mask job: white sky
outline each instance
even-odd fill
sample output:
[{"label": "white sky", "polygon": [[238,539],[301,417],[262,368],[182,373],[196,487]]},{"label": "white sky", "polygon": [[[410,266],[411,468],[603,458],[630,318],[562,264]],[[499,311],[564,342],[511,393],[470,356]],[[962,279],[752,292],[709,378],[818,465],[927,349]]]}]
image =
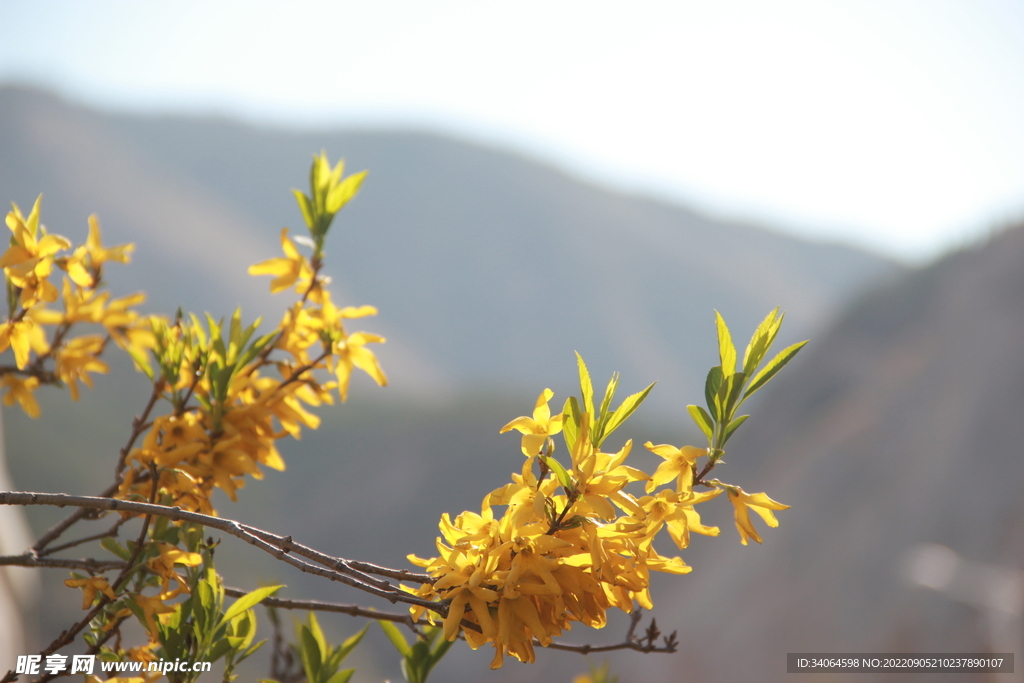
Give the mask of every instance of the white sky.
[{"label": "white sky", "polygon": [[292,126],[359,124],[424,127],[517,149],[608,184],[677,199],[719,215],[753,218],[802,234],[853,242],[911,261],[920,261],[1024,215],[1024,6],[1020,0],[735,0],[655,2],[543,1],[206,2],[0,0],[0,81],[40,84],[89,103],[135,111],[212,112]]}]

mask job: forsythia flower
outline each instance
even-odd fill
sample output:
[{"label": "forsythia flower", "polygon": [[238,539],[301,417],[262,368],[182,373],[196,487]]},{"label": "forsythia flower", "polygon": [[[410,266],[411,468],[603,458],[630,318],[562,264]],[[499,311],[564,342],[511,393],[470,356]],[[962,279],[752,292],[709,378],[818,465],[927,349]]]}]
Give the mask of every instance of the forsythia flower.
[{"label": "forsythia flower", "polygon": [[696,461],[699,457],[706,455],[706,450],[690,446],[685,446],[680,449],[667,444],[657,445],[647,442],[645,447],[665,459],[652,476],[646,487],[648,493],[652,491],[658,486],[665,484],[673,479],[677,479],[677,492],[689,491],[692,487],[693,481],[693,468]]},{"label": "forsythia flower", "polygon": [[98,575],[85,578],[74,578],[65,580],[64,584],[69,587],[74,588],[82,588],[83,592],[83,602],[82,609],[88,609],[94,601],[98,592],[106,595],[109,599],[114,600],[116,596],[113,592],[106,577]]},{"label": "forsythia flower", "polygon": [[269,259],[258,264],[250,266],[248,273],[253,276],[264,275],[272,275],[276,277],[271,283],[271,293],[279,293],[296,283],[296,291],[301,294],[305,294],[309,291],[313,278],[313,271],[307,260],[297,249],[294,244],[288,237],[288,228],[283,228],[280,234],[281,247],[286,256]]},{"label": "forsythia flower", "polygon": [[52,302],[56,300],[58,295],[56,288],[48,280],[54,261],[54,256],[57,252],[71,248],[71,243],[60,235],[46,234],[43,228],[43,236],[39,239],[39,210],[41,199],[41,194],[37,199],[28,217],[24,217],[16,204],[12,204],[13,210],[7,214],[6,223],[13,234],[12,244],[0,259],[0,267],[4,268],[8,280],[21,290],[20,303],[22,307],[28,309],[40,301]]},{"label": "forsythia flower", "polygon": [[28,364],[30,352],[34,351],[38,354],[44,354],[51,349],[46,339],[43,330],[37,323],[33,315],[27,315],[20,320],[8,321],[0,324],[0,353],[11,347],[14,351],[16,364],[19,369],[24,369]]},{"label": "forsythia flower", "polygon": [[67,272],[69,277],[79,286],[85,288],[90,288],[94,287],[103,264],[108,261],[113,261],[124,263],[130,263],[130,254],[134,249],[134,244],[124,244],[109,248],[104,248],[101,243],[101,234],[97,216],[93,214],[88,218],[89,230],[86,244],[79,247],[61,265]]},{"label": "forsythia flower", "polygon": [[532,418],[524,416],[519,417],[505,425],[499,433],[505,433],[513,429],[520,431],[523,435],[522,440],[522,449],[524,454],[528,456],[537,455],[541,450],[548,437],[561,433],[563,416],[559,414],[552,417],[548,403],[554,395],[550,389],[545,389],[538,398],[534,409]]},{"label": "forsythia flower", "polygon": [[747,546],[747,539],[753,539],[759,544],[763,542],[750,520],[748,508],[753,509],[767,523],[769,527],[776,528],[779,524],[771,510],[784,510],[790,507],[773,500],[764,493],[747,494],[741,487],[727,486],[725,488],[734,507],[736,527],[740,535],[742,544]]},{"label": "forsythia flower", "polygon": [[24,379],[20,379],[9,373],[0,378],[0,386],[7,388],[3,398],[4,405],[12,405],[16,400],[27,415],[33,418],[40,417],[40,408],[33,394],[34,390],[39,387],[39,378],[31,376]]},{"label": "forsythia flower", "polygon": [[97,336],[86,336],[72,339],[58,349],[55,353],[56,373],[69,389],[73,400],[78,401],[79,393],[77,381],[80,380],[89,387],[93,387],[92,381],[86,372],[106,373],[109,369],[107,365],[96,357],[102,352],[104,344],[102,338]]}]

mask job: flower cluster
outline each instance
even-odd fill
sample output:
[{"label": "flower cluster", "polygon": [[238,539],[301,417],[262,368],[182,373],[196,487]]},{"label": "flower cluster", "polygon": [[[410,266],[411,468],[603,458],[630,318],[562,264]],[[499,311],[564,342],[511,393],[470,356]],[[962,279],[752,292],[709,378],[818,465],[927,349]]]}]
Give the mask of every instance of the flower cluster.
[{"label": "flower cluster", "polygon": [[[99,223],[95,216],[90,216],[87,242],[75,249],[67,238],[48,232],[40,222],[41,194],[26,217],[15,203],[4,221],[12,234],[9,247],[0,258],[5,277],[7,297],[7,317],[0,325],[0,352],[12,349],[15,365],[0,366],[0,384],[5,390],[3,401],[7,406],[17,402],[29,416],[38,417],[40,412],[34,393],[42,384],[67,385],[74,400],[79,398],[79,381],[92,387],[91,373],[106,373],[109,367],[99,358],[110,340],[130,351],[138,352],[146,335],[147,320],[133,308],[145,300],[141,293],[111,301],[109,292],[101,291],[103,266],[110,261],[127,263],[133,246],[129,244],[108,248],[102,247]],[[69,335],[75,325],[90,325],[102,330],[104,334]],[[59,291],[52,279],[62,271],[64,280]],[[59,301],[63,310],[47,307]]]},{"label": "flower cluster", "polygon": [[[691,532],[717,537],[719,528],[704,525],[695,507],[725,492],[738,501],[736,520],[744,544],[748,536],[760,542],[745,511],[750,504],[773,526],[777,524],[769,509],[786,509],[763,494],[745,494],[739,487],[700,481],[708,490],[695,491],[698,459],[708,456],[708,449],[644,444],[665,460],[652,475],[626,464],[632,445],[630,440],[614,454],[602,451],[601,442],[634,411],[650,389],[630,397],[614,413],[608,409],[618,377],[614,377],[596,417],[589,393],[589,376],[580,358],[581,380],[587,410],[580,411],[576,399],[570,399],[563,413],[552,417],[548,404],[553,395],[547,388],[539,397],[532,417],[519,417],[500,431],[519,430],[522,434],[522,450],[527,459],[511,482],[484,497],[480,513],[465,511],[452,520],[447,513],[441,517],[436,557],[425,559],[410,555],[410,562],[425,569],[436,580],[409,591],[447,603],[443,634],[451,641],[461,634],[473,649],[489,643],[496,649],[491,668],[500,668],[506,653],[526,662],[535,661],[534,642],[546,646],[575,622],[598,628],[605,626],[609,607],[631,613],[635,604],[652,609],[650,572],[685,574],[692,570],[680,557],[661,555],[654,547],[655,536],[664,528],[679,550],[688,547]],[[571,466],[565,469],[553,456],[555,435],[562,432],[570,454]],[[631,483],[642,483],[646,495],[638,496],[626,490]],[[414,616],[422,616],[426,608],[413,607]]]},{"label": "flower cluster", "polygon": [[[314,159],[313,200],[300,194],[300,205],[312,238],[289,238],[287,228],[281,231],[282,256],[251,266],[251,276],[272,275],[272,294],[294,287],[298,298],[275,329],[258,337],[259,319],[246,327],[238,309],[228,322],[195,316],[131,318],[126,307],[141,298],[108,302],[104,295],[95,295],[85,282],[97,282],[101,263],[129,250],[102,250],[95,221],[88,245],[57,264],[67,270],[72,283],[65,281],[66,314],[33,309],[21,317],[28,323],[68,325],[85,320],[107,325],[110,337],[125,348],[152,384],[151,402],[137,423],[118,470],[120,481],[114,497],[215,515],[212,495],[219,488],[233,501],[248,478],[262,479],[262,467],[283,471],[285,464],[275,444],[284,437],[300,438],[303,428],[317,429],[321,419],[309,409],[334,402],[335,393],[345,402],[353,369],[363,369],[382,387],[388,380],[368,344],[385,342],[383,336],[346,330],[345,321],[377,314],[373,306],[339,307],[334,304],[322,273],[322,241],[333,214],[355,195],[363,173],[342,179],[341,164],[331,170],[323,156]],[[155,648],[163,626],[181,612],[172,601],[198,579],[198,569],[183,577],[175,567],[199,567],[201,537],[188,541],[187,524],[175,523],[152,532],[137,562],[147,580],[108,610],[106,624],[114,623],[132,610],[141,616]],[[86,371],[105,371],[93,357],[106,341],[79,337],[51,350],[29,333],[8,334],[17,354],[51,353],[57,362],[56,374],[77,394],[75,380],[89,381]],[[87,608],[102,596],[112,600],[117,590],[99,575],[73,577],[67,585],[82,588]],[[21,273],[21,299],[29,306],[53,299],[53,291]],[[66,240],[49,236],[37,242],[23,239],[25,254],[37,254],[36,271],[48,272],[38,259],[49,258],[55,245],[66,246]],[[16,269],[22,252],[13,249],[3,262]],[[18,237],[33,221],[15,216]],[[26,389],[12,384],[8,394],[21,401]],[[311,257],[302,254],[295,242],[312,248]]]}]

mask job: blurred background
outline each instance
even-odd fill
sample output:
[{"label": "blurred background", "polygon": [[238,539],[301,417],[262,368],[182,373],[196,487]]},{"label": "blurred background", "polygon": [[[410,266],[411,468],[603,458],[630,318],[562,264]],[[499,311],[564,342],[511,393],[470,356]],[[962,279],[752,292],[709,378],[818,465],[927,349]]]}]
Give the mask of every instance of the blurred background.
[{"label": "blurred background", "polygon": [[[439,514],[470,509],[520,465],[518,438],[496,432],[551,386],[557,406],[576,389],[573,350],[583,354],[597,379],[619,370],[627,393],[659,383],[625,436],[657,443],[699,443],[684,406],[701,401],[704,373],[715,363],[714,309],[721,311],[741,344],[772,307],[788,311],[779,345],[810,337],[811,345],[751,405],[753,415],[731,444],[722,477],[791,505],[760,547],[740,547],[726,502],[705,513],[723,537],[697,540],[683,555],[695,572],[656,583],[654,617],[682,643],[677,655],[612,654],[606,658],[625,681],[786,681],[786,652],[1021,652],[1024,451],[1019,440],[1024,384],[1024,128],[1024,6],[1014,1],[736,2],[481,2],[5,2],[0,9],[0,199],[27,207],[43,192],[42,219],[50,230],[83,242],[89,213],[99,213],[106,243],[135,242],[133,264],[106,273],[115,295],[144,289],[149,311],[279,316],[289,301],[245,274],[248,265],[278,255],[278,230],[302,225],[289,188],[305,186],[311,154],[323,150],[370,177],[331,229],[327,259],[336,301],[380,308],[364,327],[389,338],[378,354],[392,382],[385,390],[357,380],[346,405],[323,409],[324,427],[283,449],[289,470],[250,485],[219,511],[342,556],[401,566],[407,553],[431,554]],[[14,489],[94,494],[103,489],[148,388],[125,362],[111,358],[112,371],[76,405],[63,391],[41,391],[42,419],[4,407],[7,470]],[[603,659],[553,652],[489,673],[490,653],[455,647],[433,675],[438,681],[567,681]],[[362,595],[321,584],[226,538],[220,566],[233,586],[286,582],[286,596],[369,603]],[[45,645],[80,612],[61,570],[40,570],[43,588],[7,647],[17,655]],[[377,632],[356,652],[356,681],[400,680],[395,654]],[[21,519],[0,516],[0,550],[15,554],[25,546]],[[0,574],[2,611],[33,593],[26,578]],[[622,618],[603,631],[567,634],[573,642],[618,642],[626,626]],[[362,626],[349,617],[321,617],[336,640]],[[26,511],[36,535],[61,516],[43,509]],[[928,674],[927,681],[993,679]],[[659,459],[635,454],[646,469]]]}]

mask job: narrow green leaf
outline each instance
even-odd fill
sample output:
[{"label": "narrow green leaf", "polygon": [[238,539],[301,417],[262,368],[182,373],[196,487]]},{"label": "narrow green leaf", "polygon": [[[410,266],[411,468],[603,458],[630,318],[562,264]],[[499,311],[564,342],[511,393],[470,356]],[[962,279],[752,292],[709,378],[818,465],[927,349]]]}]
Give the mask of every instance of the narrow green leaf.
[{"label": "narrow green leaf", "polygon": [[141,350],[135,349],[130,346],[126,346],[125,349],[133,360],[138,370],[139,370],[152,382],[155,378],[154,372],[145,355]]},{"label": "narrow green leaf", "polygon": [[608,419],[604,427],[601,439],[602,442],[616,429],[624,423],[639,407],[646,398],[656,383],[653,383],[642,391],[631,395],[626,398]]},{"label": "narrow green leaf", "polygon": [[330,648],[328,644],[316,617],[315,612],[309,612],[309,623],[308,628],[318,645],[320,653],[325,657],[330,653]]},{"label": "narrow green leaf", "polygon": [[733,419],[729,424],[724,433],[722,443],[723,447],[725,444],[738,427],[746,421],[749,415],[742,415]]},{"label": "narrow green leaf", "polygon": [[614,371],[608,384],[597,415],[595,417],[595,427],[591,435],[593,444],[597,447],[605,438],[604,428],[609,416],[609,411],[612,399],[617,388],[620,376],[618,372]]},{"label": "narrow green leaf", "polygon": [[237,599],[225,613],[222,619],[222,623],[230,621],[240,614],[250,609],[283,587],[283,585],[277,585],[258,588]]},{"label": "narrow green leaf", "polygon": [[711,416],[717,421],[721,421],[721,415],[718,406],[718,394],[724,379],[721,367],[717,366],[710,369],[706,379],[705,388],[705,396],[707,405]]},{"label": "narrow green leaf", "polygon": [[713,438],[713,422],[710,416],[705,409],[697,405],[689,405],[687,408],[690,415],[693,420],[706,436],[710,442]]},{"label": "narrow green leaf", "polygon": [[322,667],[322,652],[319,641],[307,625],[300,625],[299,632],[300,660],[302,661],[304,670],[310,683],[319,680]]},{"label": "narrow green leaf", "polygon": [[584,412],[591,416],[594,416],[593,393],[593,387],[588,369],[581,355],[576,351],[581,389],[581,397],[583,401]]},{"label": "narrow green leaf", "polygon": [[749,397],[765,384],[794,357],[799,350],[809,342],[803,341],[790,346],[780,352],[754,377],[744,395],[744,400]]},{"label": "narrow green leaf", "polygon": [[370,625],[368,622],[362,629],[355,634],[344,641],[337,650],[340,654],[339,662],[344,660],[348,655],[359,643],[365,635]]},{"label": "narrow green leaf", "polygon": [[123,560],[128,560],[130,556],[129,551],[125,548],[112,537],[106,537],[100,541],[100,546],[107,550]]},{"label": "narrow green leaf", "polygon": [[336,213],[350,201],[358,192],[367,174],[367,170],[359,173],[351,175],[331,190],[327,198],[327,211],[332,214]]},{"label": "narrow green leaf", "polygon": [[723,375],[727,377],[733,374],[736,368],[736,350],[731,338],[731,335],[724,319],[718,311],[715,311],[719,346],[720,362]]},{"label": "narrow green leaf", "polygon": [[239,649],[236,647],[232,647],[231,639],[224,638],[217,641],[209,651],[207,652],[205,657],[206,661],[216,661],[221,658],[230,651]]},{"label": "narrow green leaf", "polygon": [[555,473],[556,477],[561,485],[566,491],[570,491],[572,488],[572,480],[570,475],[560,463],[555,459],[548,456],[544,456],[544,460],[550,469]]},{"label": "narrow green leaf", "polygon": [[743,372],[736,372],[728,377],[723,387],[720,392],[724,409],[723,413],[724,419],[731,419],[740,398],[742,394],[743,386],[746,376]]},{"label": "narrow green leaf", "polygon": [[[455,641],[449,641],[442,638],[435,646],[432,653],[432,660],[430,666],[431,668],[445,655],[449,648],[453,645]],[[442,629],[438,629],[439,632]]]},{"label": "narrow green leaf", "polygon": [[330,677],[326,683],[348,683],[355,671],[355,668],[339,671]]},{"label": "narrow green leaf", "polygon": [[743,370],[749,378],[760,363],[774,338],[773,328],[777,331],[778,327],[777,323],[781,323],[781,317],[777,318],[779,307],[775,307],[762,321],[755,330],[745,351],[743,362]]},{"label": "narrow green leaf", "polygon": [[392,644],[402,657],[406,657],[410,655],[411,651],[410,646],[398,628],[392,622],[382,621],[378,621],[378,623]]},{"label": "narrow green leaf", "polygon": [[563,408],[563,437],[567,446],[568,451],[571,453],[576,442],[580,424],[580,413],[581,413],[577,399],[571,396],[567,400]]},{"label": "narrow green leaf", "polygon": [[299,190],[293,188],[293,192],[297,201],[305,223],[311,231],[314,226],[315,219],[313,206],[309,197]]}]

